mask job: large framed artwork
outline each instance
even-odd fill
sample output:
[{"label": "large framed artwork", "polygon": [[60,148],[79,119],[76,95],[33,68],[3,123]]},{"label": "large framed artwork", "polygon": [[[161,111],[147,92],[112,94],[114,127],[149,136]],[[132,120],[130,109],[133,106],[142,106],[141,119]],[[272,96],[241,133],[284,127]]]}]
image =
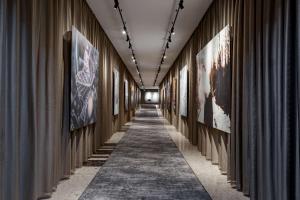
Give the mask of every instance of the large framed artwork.
[{"label": "large framed artwork", "polygon": [[176,114],[176,105],[177,91],[177,80],[175,77],[172,82],[172,107],[175,114]]},{"label": "large framed artwork", "polygon": [[97,92],[98,86],[99,58],[99,53],[87,39],[74,27],[72,27],[72,31],[71,70],[71,82],[70,115],[70,130],[73,131],[80,128],[96,122],[96,116],[98,95]]},{"label": "large framed artwork", "polygon": [[145,103],[154,104],[160,103],[159,102],[159,92],[157,91],[158,92],[152,91],[149,91],[145,92],[145,100],[144,98]]},{"label": "large framed artwork", "polygon": [[129,106],[129,102],[128,99],[129,101],[128,97],[129,99],[128,91],[128,80],[125,80],[124,83],[124,99],[125,111],[128,111]]},{"label": "large framed artwork", "polygon": [[166,86],[166,104],[168,111],[171,111],[172,103],[172,98],[171,94],[172,96],[171,91],[172,85],[172,81],[168,80]]},{"label": "large framed artwork", "polygon": [[135,107],[135,92],[133,84],[131,87],[131,109],[134,109]]},{"label": "large framed artwork", "polygon": [[114,115],[118,115],[119,113],[119,71],[116,69],[114,69],[113,76],[113,113]]},{"label": "large framed artwork", "polygon": [[208,43],[197,55],[197,113],[198,121],[206,125],[228,133],[231,133],[231,85],[232,81],[231,76],[230,49],[230,28],[228,25]]},{"label": "large framed artwork", "polygon": [[164,110],[164,87],[162,87],[160,91],[160,99],[161,109]]},{"label": "large framed artwork", "polygon": [[188,67],[186,64],[180,71],[180,115],[184,117],[187,117],[188,115]]}]

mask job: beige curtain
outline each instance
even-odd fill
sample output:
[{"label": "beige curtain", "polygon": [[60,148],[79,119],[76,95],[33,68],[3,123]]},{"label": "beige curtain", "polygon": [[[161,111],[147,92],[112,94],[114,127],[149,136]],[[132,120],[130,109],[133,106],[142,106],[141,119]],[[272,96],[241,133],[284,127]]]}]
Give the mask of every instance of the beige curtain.
[{"label": "beige curtain", "polygon": [[[84,0],[1,0],[0,5],[0,95],[0,199],[19,200],[30,200],[50,196],[58,183],[63,178],[68,178],[77,167],[81,167],[84,161],[112,135],[114,123],[116,130],[121,127],[123,120],[112,119],[111,82],[113,65],[117,65],[124,71],[125,67],[111,43],[100,26],[94,15]],[[68,46],[66,33],[71,30],[72,24],[85,35],[100,52],[99,88],[98,95],[99,103],[97,109],[97,123],[72,133],[68,132],[68,110],[66,106],[68,102],[68,91],[65,86],[67,82],[65,76],[68,72]],[[127,78],[132,80],[131,76],[126,70]],[[124,83],[122,78],[119,83]]]},{"label": "beige curtain", "polygon": [[[299,16],[300,4],[299,0],[215,0],[206,13],[192,37],[185,47],[170,71],[179,69],[189,62],[190,84],[190,89],[195,89],[195,62],[196,54],[223,28],[228,24],[232,27],[232,117],[231,121],[232,133],[228,134],[209,128],[202,124],[189,122],[196,121],[196,111],[193,91],[189,90],[189,98],[194,99],[189,101],[189,115],[187,120],[178,116],[179,123],[178,127],[194,145],[197,137],[199,151],[215,164],[219,164],[221,171],[227,174],[232,186],[248,195],[253,199],[271,200],[300,199],[300,131],[299,126],[300,120],[300,87],[299,74],[300,70],[299,59],[300,55],[299,46],[300,17]],[[170,72],[163,81],[169,80]]]}]

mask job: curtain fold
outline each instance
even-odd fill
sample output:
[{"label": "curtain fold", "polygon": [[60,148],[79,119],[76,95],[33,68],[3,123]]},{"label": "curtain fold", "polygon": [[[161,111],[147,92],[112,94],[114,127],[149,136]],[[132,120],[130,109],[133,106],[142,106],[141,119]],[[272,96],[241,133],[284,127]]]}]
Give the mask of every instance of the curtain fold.
[{"label": "curtain fold", "polygon": [[[227,135],[224,140],[228,137],[227,149],[228,153],[228,167],[227,171],[228,179],[232,185],[246,195],[250,195],[251,199],[272,200],[280,200],[299,199],[300,185],[300,160],[300,139],[300,120],[299,97],[300,93],[299,76],[300,65],[299,61],[300,53],[299,48],[300,28],[299,17],[300,6],[299,0],[214,0],[192,37],[176,60],[173,67],[179,70],[182,64],[190,62],[189,55],[193,60],[199,51],[223,28],[228,24],[231,26],[232,40],[232,105],[231,134]],[[215,151],[219,151],[222,147],[214,149],[215,138],[223,133],[198,123],[199,142],[198,146],[203,155],[220,165],[220,158],[215,158]],[[190,141],[195,143],[193,132],[189,132]],[[195,44],[192,51],[188,48],[192,39]],[[196,114],[189,115],[190,120],[196,121]],[[196,110],[194,103],[190,110]],[[168,73],[165,80],[172,74]],[[190,80],[194,87],[195,81]],[[197,67],[193,63],[191,67]]]},{"label": "curtain fold", "polygon": [[[70,176],[77,167],[81,167],[84,161],[112,135],[111,88],[111,79],[112,67],[111,62],[122,68],[126,68],[92,12],[85,0],[30,0],[26,1],[18,0],[1,0],[0,5],[0,124],[0,199],[19,200],[31,200],[50,197],[59,181]],[[69,133],[68,114],[68,97],[69,92],[66,88],[68,84],[67,75],[70,65],[70,60],[68,49],[70,36],[65,35],[73,25],[84,34],[99,51],[100,55],[99,86],[98,94],[99,104],[97,108],[97,124]],[[127,71],[127,78],[135,84],[130,74]],[[125,120],[117,120],[118,124]]]}]

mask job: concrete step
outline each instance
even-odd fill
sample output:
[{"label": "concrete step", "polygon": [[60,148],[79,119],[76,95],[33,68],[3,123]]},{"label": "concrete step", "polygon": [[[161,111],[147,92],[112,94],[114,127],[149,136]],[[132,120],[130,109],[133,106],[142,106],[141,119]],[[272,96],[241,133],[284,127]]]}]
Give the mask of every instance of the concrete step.
[{"label": "concrete step", "polygon": [[93,158],[107,158],[111,155],[109,154],[94,154],[90,157]]},{"label": "concrete step", "polygon": [[103,162],[107,161],[108,158],[89,158],[88,161],[105,161]]},{"label": "concrete step", "polygon": [[97,149],[96,152],[98,154],[111,154],[112,153],[114,149],[109,148],[111,149],[106,148],[108,149],[104,148],[99,148],[101,149]]}]

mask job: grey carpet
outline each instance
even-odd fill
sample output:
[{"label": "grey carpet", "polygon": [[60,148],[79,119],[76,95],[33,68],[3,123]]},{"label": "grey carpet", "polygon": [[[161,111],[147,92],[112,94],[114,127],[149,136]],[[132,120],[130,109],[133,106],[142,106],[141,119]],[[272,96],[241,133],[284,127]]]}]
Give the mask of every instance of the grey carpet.
[{"label": "grey carpet", "polygon": [[137,115],[137,117],[111,156],[103,166],[90,184],[80,198],[80,200],[88,200],[135,199],[160,199],[164,200],[171,199],[202,199],[204,200],[211,199],[209,195],[205,190],[183,157],[174,143],[171,139],[163,125],[163,120],[159,118],[156,109],[142,109]]}]

